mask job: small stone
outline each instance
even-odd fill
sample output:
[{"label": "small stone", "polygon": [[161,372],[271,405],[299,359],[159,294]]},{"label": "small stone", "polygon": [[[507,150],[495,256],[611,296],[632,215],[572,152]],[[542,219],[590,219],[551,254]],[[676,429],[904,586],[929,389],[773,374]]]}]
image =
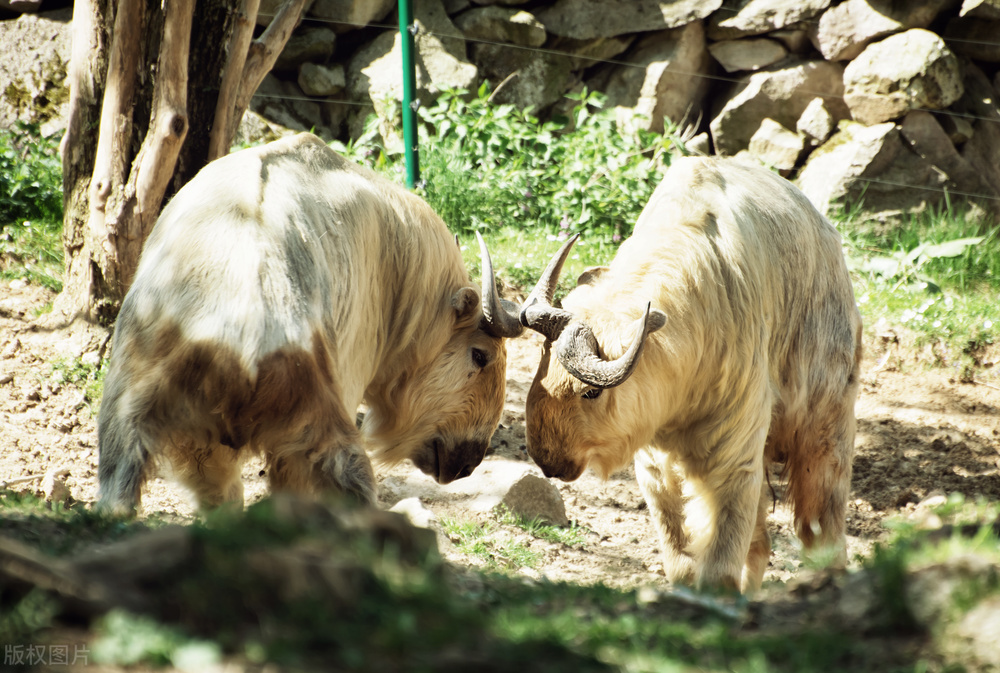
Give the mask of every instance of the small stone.
[{"label": "small stone", "polygon": [[415,526],[423,528],[431,528],[432,524],[437,522],[438,518],[432,511],[425,507],[418,497],[411,497],[402,500],[395,504],[389,511],[402,514]]},{"label": "small stone", "polygon": [[66,478],[69,474],[69,470],[63,467],[58,467],[47,470],[43,477],[41,484],[41,489],[47,502],[65,502],[70,496],[70,491],[66,483]]},{"label": "small stone", "polygon": [[568,526],[570,522],[566,515],[564,503],[557,487],[546,479],[532,474],[526,474],[512,486],[504,497],[501,504],[505,506],[511,513],[529,520],[538,519],[545,524],[560,526]]}]

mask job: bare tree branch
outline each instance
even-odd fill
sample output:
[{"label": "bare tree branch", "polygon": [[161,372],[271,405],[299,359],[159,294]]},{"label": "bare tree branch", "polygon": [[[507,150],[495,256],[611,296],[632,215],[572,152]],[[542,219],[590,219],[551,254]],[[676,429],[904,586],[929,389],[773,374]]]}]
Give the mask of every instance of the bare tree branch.
[{"label": "bare tree branch", "polygon": [[250,100],[264,78],[271,69],[301,18],[307,0],[286,0],[261,36],[251,44],[242,75],[240,89],[235,97],[227,131],[229,142],[233,138],[243,114],[249,105]]},{"label": "bare tree branch", "polygon": [[129,245],[135,243],[140,249],[159,212],[164,194],[174,172],[179,152],[188,130],[187,103],[188,59],[195,0],[169,0],[166,4],[163,39],[161,43],[154,95],[154,105],[150,127],[136,160],[136,213],[132,223],[136,231],[129,232]]},{"label": "bare tree branch", "polygon": [[207,161],[211,161],[227,154],[234,135],[229,132],[233,116],[238,112],[234,107],[234,100],[240,88],[241,80],[258,13],[260,0],[242,0],[236,11],[236,24],[227,48],[228,57],[221,79],[219,96],[215,110],[215,116],[209,142]]},{"label": "bare tree branch", "polygon": [[[90,189],[90,206],[89,229],[96,239],[105,239],[114,233],[105,229],[105,207],[114,185],[123,185],[127,173],[129,153],[123,150],[131,128],[132,120],[131,108],[135,89],[140,56],[138,38],[142,33],[144,3],[133,0],[124,0],[118,3],[106,85],[103,101],[99,137]],[[106,251],[114,258],[113,246],[106,246]]]}]

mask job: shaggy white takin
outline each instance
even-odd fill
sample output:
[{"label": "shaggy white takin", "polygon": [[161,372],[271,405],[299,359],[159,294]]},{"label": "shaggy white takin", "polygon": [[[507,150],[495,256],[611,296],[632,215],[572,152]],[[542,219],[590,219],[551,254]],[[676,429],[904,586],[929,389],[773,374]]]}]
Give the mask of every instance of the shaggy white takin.
[{"label": "shaggy white takin", "polygon": [[[341,157],[313,135],[301,135],[231,155],[207,165],[164,209],[143,251],[137,273],[119,312],[99,423],[99,505],[107,510],[129,513],[138,508],[144,481],[161,458],[205,507],[244,500],[240,466],[251,452],[263,452],[270,489],[312,493],[339,489],[370,503],[375,499],[374,475],[366,449],[390,464],[407,458],[442,484],[469,475],[482,460],[502,412],[505,384],[505,338],[524,329],[504,312],[499,323],[484,317],[479,290],[472,285],[457,245],[444,224],[420,198]],[[360,432],[354,420],[362,399],[370,406]],[[492,276],[485,279],[488,301],[497,302]]]},{"label": "shaggy white takin", "polygon": [[771,551],[765,516],[771,500],[765,471],[771,461],[783,463],[797,533],[806,548],[833,547],[838,563],[846,562],[845,511],[851,476],[862,328],[837,231],[792,184],[767,170],[730,159],[681,158],[671,166],[610,266],[586,271],[559,308],[552,307],[552,292],[572,240],[555,256],[519,315],[522,323],[546,336],[539,367],[525,405],[528,452],[548,476],[574,481],[589,464],[606,476],[635,460],[637,478],[662,543],[668,577],[677,582],[749,590],[759,587]]}]

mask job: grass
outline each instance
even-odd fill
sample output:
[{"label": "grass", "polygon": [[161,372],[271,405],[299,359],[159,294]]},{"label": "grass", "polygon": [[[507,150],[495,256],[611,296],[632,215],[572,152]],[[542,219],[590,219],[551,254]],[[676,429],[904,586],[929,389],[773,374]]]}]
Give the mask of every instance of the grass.
[{"label": "grass", "polygon": [[95,363],[86,361],[80,358],[61,358],[51,362],[51,372],[49,380],[54,383],[71,385],[81,390],[84,395],[84,401],[91,406],[91,412],[95,417],[98,412],[103,393],[104,378],[106,373],[106,359]]}]

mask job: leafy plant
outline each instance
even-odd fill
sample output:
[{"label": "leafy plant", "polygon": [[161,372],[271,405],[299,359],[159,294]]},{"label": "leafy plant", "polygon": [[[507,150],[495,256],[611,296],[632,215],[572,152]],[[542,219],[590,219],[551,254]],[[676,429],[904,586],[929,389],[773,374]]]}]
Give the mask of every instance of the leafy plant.
[{"label": "leafy plant", "polygon": [[671,136],[643,131],[621,132],[611,111],[602,109],[605,99],[601,93],[585,91],[567,96],[576,103],[571,117],[542,121],[528,109],[490,103],[488,86],[485,82],[471,99],[464,90],[445,91],[434,105],[421,109],[422,129],[421,171],[423,196],[455,231],[472,233],[511,225],[537,235],[549,234],[563,238],[580,231],[589,238],[616,242],[627,236],[667,165],[673,143]]},{"label": "leafy plant", "polygon": [[61,167],[58,151],[59,138],[54,136],[42,136],[38,126],[16,121],[12,129],[0,130],[0,207],[0,230],[12,223],[27,220],[59,221],[62,217],[62,186]]}]

